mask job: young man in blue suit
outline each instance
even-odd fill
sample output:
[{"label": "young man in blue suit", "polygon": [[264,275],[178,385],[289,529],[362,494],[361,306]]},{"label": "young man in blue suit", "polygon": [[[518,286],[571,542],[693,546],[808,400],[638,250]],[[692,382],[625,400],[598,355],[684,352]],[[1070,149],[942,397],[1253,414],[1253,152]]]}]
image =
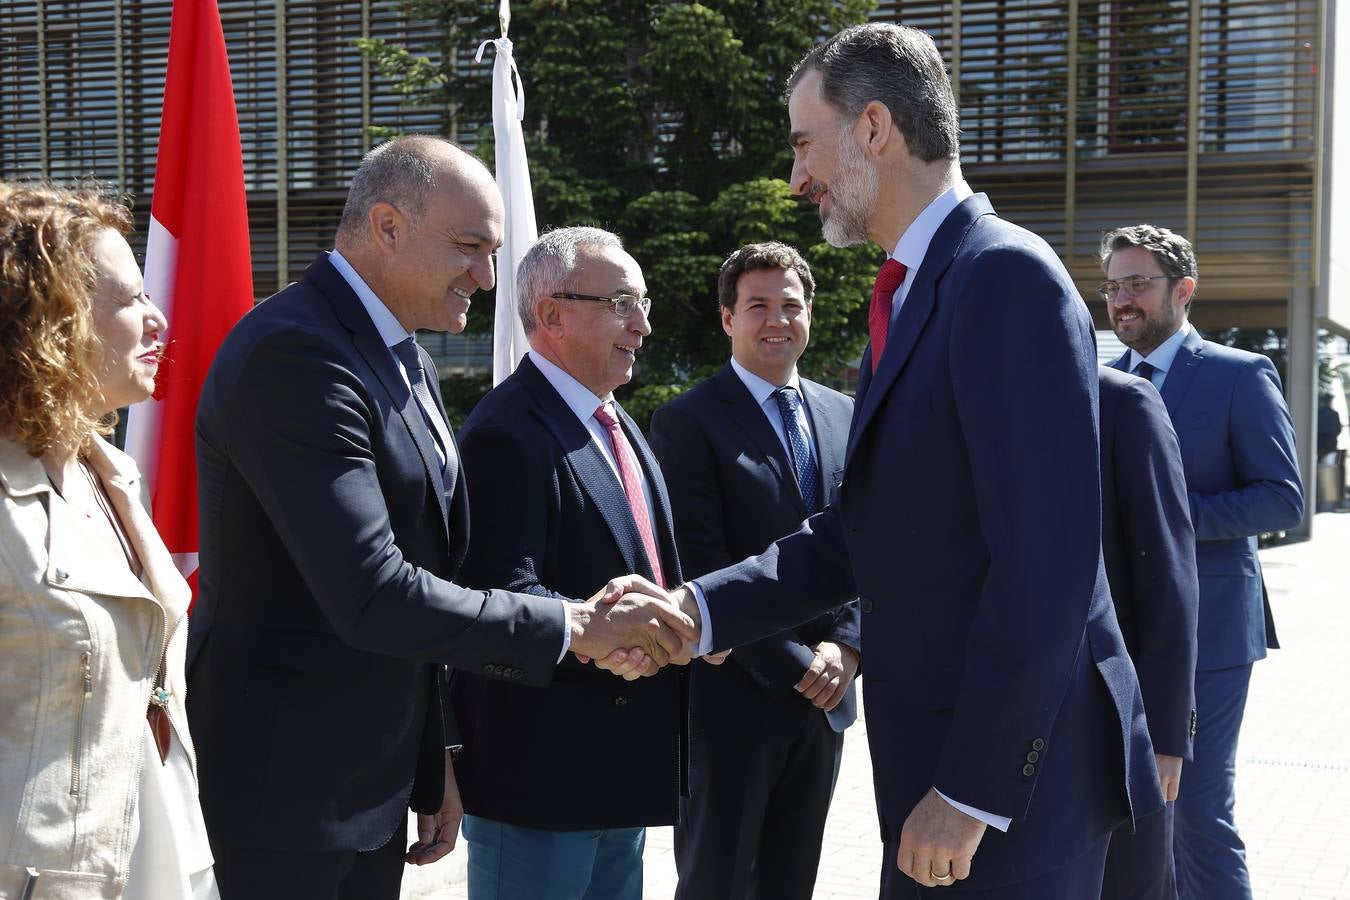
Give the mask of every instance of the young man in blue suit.
[{"label": "young man in blue suit", "polygon": [[1130,349],[1110,366],[1148,378],[1159,390],[1180,442],[1195,538],[1200,595],[1196,692],[1197,724],[1193,762],[1187,767],[1176,802],[1175,851],[1180,897],[1192,900],[1251,897],[1244,847],[1233,822],[1235,755],[1253,662],[1277,645],[1257,553],[1258,534],[1293,527],[1303,519],[1303,496],[1294,447],[1294,432],[1276,370],[1266,357],[1204,341],[1186,319],[1199,277],[1194,253],[1188,240],[1163,228],[1141,225],[1117,229],[1102,238],[1101,261],[1108,279],[1101,287],[1113,330]]},{"label": "young man in blue suit", "polygon": [[960,177],[956,107],[941,56],[928,36],[915,28],[875,23],[847,29],[810,52],[789,80],[793,190],[818,204],[826,239],[838,246],[874,242],[891,257],[877,278],[839,500],[756,558],[699,579],[674,595],[704,626],[699,650],[727,648],[803,620],[858,594],[861,611],[867,724],[885,852],[881,891],[884,898],[913,898],[962,880],[961,891],[984,897],[1079,900],[1099,894],[1109,835],[1122,821],[1156,812],[1163,805],[1135,673],[1117,626],[1102,559],[1095,341],[1087,309],[1055,252],[1041,238],[1003,220]]},{"label": "young man in blue suit", "polygon": [[1103,507],[1103,553],[1113,601],[1125,643],[1137,670],[1166,805],[1163,811],[1120,826],[1110,840],[1102,900],[1175,900],[1177,893],[1173,855],[1173,812],[1184,760],[1191,759],[1195,725],[1194,690],[1198,596],[1194,542],[1180,449],[1167,412],[1156,390],[1144,380],[1104,366],[1098,370],[1100,393],[1100,443]]},{"label": "young man in blue suit", "polygon": [[[200,601],[191,622],[189,717],[198,744],[199,791],[225,899],[396,900],[404,863],[431,863],[454,848],[461,810],[441,707],[445,663],[514,684],[546,685],[567,650],[593,655],[638,642],[662,656],[647,623],[657,609],[617,611],[629,621],[608,621],[595,606],[453,583],[469,542],[469,509],[459,454],[441,405],[433,364],[412,338],[417,328],[460,332],[474,291],[494,285],[492,255],[501,241],[504,207],[491,175],[478,160],[444,140],[424,135],[397,139],[369,153],[353,178],[333,252],[321,254],[301,279],[247,314],[222,344],[202,391],[196,427],[201,499]],[[409,807],[419,814],[417,843],[404,844]]]},{"label": "young man in blue suit", "polygon": [[[796,627],[737,649],[724,667],[695,666],[690,673],[692,726],[690,792],[684,821],[676,830],[677,900],[711,898],[730,900],[811,900],[816,877],[825,821],[843,749],[843,731],[856,720],[855,674],[859,663],[859,610],[851,603]],[[775,242],[742,246],[723,263],[717,283],[722,326],[731,340],[731,361],[718,373],[656,411],[650,437],[671,492],[680,556],[687,572],[714,571],[759,551],[837,498],[852,407],[851,398],[797,375],[797,363],[809,341],[814,282],[808,263],[791,247]]]},{"label": "young man in blue suit", "polygon": [[[468,585],[497,585],[528,595],[570,599],[626,571],[674,586],[682,579],[665,482],[642,433],[613,398],[613,391],[630,380],[636,355],[651,332],[647,292],[641,269],[614,234],[594,228],[562,228],[547,233],[525,254],[517,273],[519,312],[531,349],[515,371],[478,404],[460,432],[475,533],[460,576]],[[466,813],[464,832],[469,848],[468,892],[471,900],[641,900],[645,826],[675,824],[687,782],[686,669],[672,666],[652,677],[628,682],[569,659],[559,665],[545,691],[464,671],[451,676],[453,706],[464,747],[456,763]]]}]

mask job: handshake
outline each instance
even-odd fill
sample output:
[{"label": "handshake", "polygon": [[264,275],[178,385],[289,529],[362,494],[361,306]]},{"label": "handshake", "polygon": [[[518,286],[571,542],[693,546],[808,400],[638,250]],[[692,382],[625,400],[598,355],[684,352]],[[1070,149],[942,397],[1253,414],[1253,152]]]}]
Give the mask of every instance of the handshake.
[{"label": "handshake", "polygon": [[[584,663],[594,660],[597,666],[629,680],[652,675],[668,664],[687,665],[694,657],[702,635],[700,613],[692,590],[687,585],[668,591],[638,575],[628,575],[614,579],[584,603],[568,605],[571,651]],[[704,656],[709,663],[719,664],[725,660],[727,653]]]}]

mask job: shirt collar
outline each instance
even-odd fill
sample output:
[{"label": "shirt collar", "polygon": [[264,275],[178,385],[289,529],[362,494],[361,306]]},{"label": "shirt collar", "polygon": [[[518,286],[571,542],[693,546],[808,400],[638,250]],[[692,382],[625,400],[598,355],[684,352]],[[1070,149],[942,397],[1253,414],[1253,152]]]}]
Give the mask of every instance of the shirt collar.
[{"label": "shirt collar", "polygon": [[932,201],[906,229],[890,256],[905,265],[908,272],[912,273],[918,269],[937,230],[953,210],[974,193],[964,179],[958,179],[953,185]]},{"label": "shirt collar", "polygon": [[338,250],[334,249],[329,254],[329,260],[352,289],[370,317],[385,345],[390,348],[414,336],[402,326],[387,305],[379,298]]},{"label": "shirt collar", "polygon": [[[754,398],[757,404],[763,406],[779,387],[748,370],[732,356],[731,361],[732,368]],[[791,387],[801,395],[799,379],[795,366],[784,386]]]},{"label": "shirt collar", "polygon": [[1190,322],[1183,322],[1182,326],[1146,357],[1142,357],[1131,348],[1129,369],[1132,373],[1141,361],[1145,361],[1164,373],[1168,372],[1174,363],[1175,357],[1191,330]]},{"label": "shirt collar", "polygon": [[602,399],[597,396],[570,374],[538,352],[532,349],[526,354],[584,426],[592,419],[597,408],[602,403],[609,403],[614,398],[611,394]]}]

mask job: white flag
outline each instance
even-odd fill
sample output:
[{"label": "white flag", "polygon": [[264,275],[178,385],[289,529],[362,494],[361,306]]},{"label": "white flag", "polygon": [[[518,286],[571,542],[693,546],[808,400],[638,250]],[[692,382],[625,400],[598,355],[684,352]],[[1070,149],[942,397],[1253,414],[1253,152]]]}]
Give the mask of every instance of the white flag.
[{"label": "white flag", "polygon": [[503,244],[499,251],[494,325],[493,384],[497,385],[511,373],[529,349],[518,314],[515,273],[520,260],[537,239],[538,235],[522,129],[524,98],[512,52],[512,43],[506,36],[509,23],[509,0],[500,0],[501,38],[484,41],[478,48],[475,61],[481,61],[486,46],[491,43],[496,50],[493,74],[492,122],[495,139],[496,181],[503,196],[505,208],[505,230]]}]

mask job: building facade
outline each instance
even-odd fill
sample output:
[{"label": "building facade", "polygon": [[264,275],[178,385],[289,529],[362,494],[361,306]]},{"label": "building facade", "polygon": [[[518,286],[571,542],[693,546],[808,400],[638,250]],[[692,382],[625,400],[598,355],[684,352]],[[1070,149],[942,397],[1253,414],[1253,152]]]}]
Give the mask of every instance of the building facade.
[{"label": "building facade", "polygon": [[[1191,318],[1203,332],[1266,328],[1287,350],[1287,389],[1311,483],[1319,328],[1350,336],[1350,248],[1350,170],[1334,164],[1350,147],[1348,62],[1337,66],[1334,35],[1350,38],[1346,15],[1337,20],[1334,0],[882,0],[873,18],[915,25],[931,33],[948,61],[961,108],[964,170],[976,189],[988,192],[1002,214],[1038,232],[1059,250],[1100,325],[1108,327],[1094,287],[1102,279],[1095,252],[1102,232],[1120,224],[1147,221],[1182,231],[1197,247],[1202,281]],[[427,130],[452,117],[443,109],[410,107],[361,55],[357,39],[382,37],[435,54],[456,52],[433,23],[410,21],[392,0],[220,0],[241,125],[257,294],[264,297],[295,278],[329,244],[350,174],[382,129]],[[172,0],[0,0],[0,177],[97,178],[133,195],[142,225],[149,209]],[[444,374],[482,371],[491,361],[485,342],[447,337],[432,346]]]}]

